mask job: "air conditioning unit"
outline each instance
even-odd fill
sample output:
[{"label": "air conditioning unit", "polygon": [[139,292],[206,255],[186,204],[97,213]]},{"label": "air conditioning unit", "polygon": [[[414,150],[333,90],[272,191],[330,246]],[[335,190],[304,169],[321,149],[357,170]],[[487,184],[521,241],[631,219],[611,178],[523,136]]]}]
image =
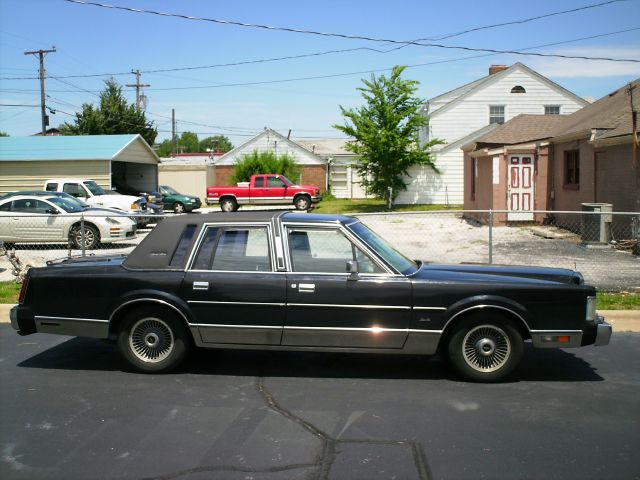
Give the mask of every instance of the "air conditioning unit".
[{"label": "air conditioning unit", "polygon": [[581,237],[583,243],[609,243],[611,239],[611,229],[613,205],[608,203],[582,203],[582,211],[585,212],[582,216]]}]

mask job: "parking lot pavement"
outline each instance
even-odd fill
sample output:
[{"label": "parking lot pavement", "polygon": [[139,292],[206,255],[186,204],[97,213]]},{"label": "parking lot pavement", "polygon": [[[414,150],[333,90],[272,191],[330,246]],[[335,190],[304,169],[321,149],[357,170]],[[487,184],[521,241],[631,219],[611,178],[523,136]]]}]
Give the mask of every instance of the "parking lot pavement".
[{"label": "parking lot pavement", "polygon": [[636,478],[640,469],[640,414],[637,404],[640,382],[640,334],[615,334],[611,346],[564,351],[527,349],[525,360],[511,382],[489,386],[459,382],[439,358],[279,352],[225,351],[196,351],[179,372],[166,375],[141,375],[124,371],[113,345],[102,341],[38,334],[20,338],[6,325],[0,325],[0,478],[9,479],[155,478],[160,479],[279,479],[286,478],[375,479],[581,478],[608,479]]}]

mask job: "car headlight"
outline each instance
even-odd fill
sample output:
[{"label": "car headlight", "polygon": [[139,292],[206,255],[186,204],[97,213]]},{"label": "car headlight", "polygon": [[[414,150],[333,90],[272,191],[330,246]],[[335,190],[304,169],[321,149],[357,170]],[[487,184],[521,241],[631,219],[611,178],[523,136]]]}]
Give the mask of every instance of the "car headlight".
[{"label": "car headlight", "polygon": [[596,297],[594,296],[589,296],[588,298],[587,296],[586,313],[586,320],[591,322],[595,321],[597,317],[596,310]]},{"label": "car headlight", "polygon": [[119,225],[120,223],[119,221],[110,217],[106,217],[105,220],[107,223],[115,225]]}]

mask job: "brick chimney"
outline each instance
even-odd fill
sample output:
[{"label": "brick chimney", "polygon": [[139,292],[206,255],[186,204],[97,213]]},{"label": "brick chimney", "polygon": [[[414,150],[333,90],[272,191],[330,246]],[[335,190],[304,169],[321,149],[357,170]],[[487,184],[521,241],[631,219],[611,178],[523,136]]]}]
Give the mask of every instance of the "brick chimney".
[{"label": "brick chimney", "polygon": [[489,75],[492,75],[499,72],[507,69],[508,67],[505,65],[491,65],[489,69]]}]

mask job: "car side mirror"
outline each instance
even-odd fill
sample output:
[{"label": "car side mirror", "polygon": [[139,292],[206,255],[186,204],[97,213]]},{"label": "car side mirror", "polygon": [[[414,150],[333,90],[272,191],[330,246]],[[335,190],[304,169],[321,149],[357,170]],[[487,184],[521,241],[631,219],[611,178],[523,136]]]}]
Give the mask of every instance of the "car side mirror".
[{"label": "car side mirror", "polygon": [[54,214],[54,215],[59,213],[56,209],[52,208],[48,208],[50,209],[47,209],[45,213],[50,214]]},{"label": "car side mirror", "polygon": [[358,262],[353,260],[346,262],[346,271],[350,274],[348,278],[348,280],[358,280],[359,277],[358,272]]}]

